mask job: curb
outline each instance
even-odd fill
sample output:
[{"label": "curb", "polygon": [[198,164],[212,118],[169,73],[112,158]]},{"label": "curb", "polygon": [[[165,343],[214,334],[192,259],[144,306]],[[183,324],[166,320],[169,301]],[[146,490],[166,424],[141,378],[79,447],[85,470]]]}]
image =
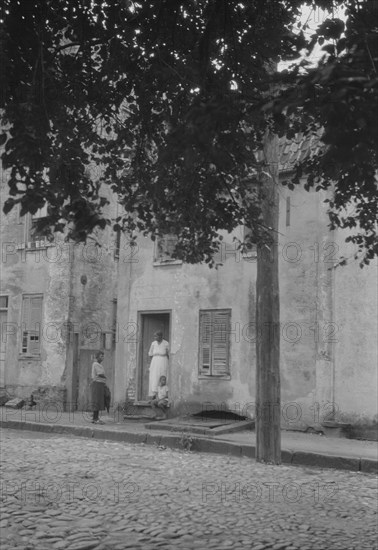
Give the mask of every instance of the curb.
[{"label": "curb", "polygon": [[[132,433],[125,431],[114,431],[88,427],[57,424],[45,424],[12,420],[0,420],[0,427],[4,428],[47,433],[66,434],[100,440],[107,440],[137,444],[164,446],[168,448],[195,451],[193,452],[213,453],[239,457],[255,458],[255,445],[240,444],[222,440],[207,439],[196,434],[185,434],[187,440],[183,440],[182,436],[176,435],[145,433]],[[378,461],[364,458],[355,458],[320,454],[311,452],[293,451],[283,449],[281,454],[282,463],[297,466],[328,468],[374,474],[378,474]]]}]

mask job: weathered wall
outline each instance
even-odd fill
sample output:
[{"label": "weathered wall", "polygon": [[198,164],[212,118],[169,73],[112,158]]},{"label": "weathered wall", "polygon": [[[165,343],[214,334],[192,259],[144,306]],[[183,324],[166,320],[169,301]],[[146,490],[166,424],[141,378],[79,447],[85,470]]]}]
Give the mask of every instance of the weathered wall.
[{"label": "weathered wall", "polygon": [[[282,422],[284,428],[305,429],[310,426],[320,428],[322,422],[335,417],[357,423],[372,424],[376,414],[375,330],[376,304],[374,289],[375,267],[360,270],[356,264],[333,269],[342,251],[345,234],[329,231],[324,194],[298,189],[294,192],[281,188],[280,242],[281,354]],[[212,403],[242,412],[247,408],[252,415],[255,391],[255,349],[248,332],[242,329],[255,320],[255,288],[256,262],[245,262],[235,250],[232,237],[228,237],[226,246],[228,251],[225,264],[217,270],[210,270],[206,266],[172,265],[153,265],[153,244],[146,238],[138,238],[138,248],[131,253],[125,241],[123,245],[125,253],[120,265],[118,299],[119,339],[116,362],[116,401],[135,400],[136,372],[138,361],[138,340],[141,335],[137,324],[139,311],[168,310],[172,312],[170,342],[172,351],[170,365],[170,388],[176,411],[198,411]],[[199,309],[232,308],[231,345],[231,380],[201,379],[198,375],[198,337]],[[287,197],[290,197],[290,207],[287,213]]]},{"label": "weathered wall", "polygon": [[[111,227],[97,234],[100,247],[90,240],[84,245],[64,242],[63,235],[57,235],[53,243],[34,250],[23,249],[25,218],[21,218],[16,207],[6,216],[2,215],[1,222],[2,257],[2,279],[1,294],[9,296],[7,325],[2,327],[2,337],[6,339],[5,366],[1,385],[5,387],[10,395],[29,397],[31,393],[38,399],[66,402],[68,388],[72,389],[73,336],[75,332],[79,335],[79,347],[99,350],[105,344],[113,348],[111,332],[114,324],[118,259],[114,259],[115,245],[115,235]],[[41,294],[43,298],[41,337],[41,354],[34,357],[21,355],[22,294]],[[106,214],[114,218],[116,214],[116,200],[108,190],[104,190],[110,201]],[[3,171],[1,190],[2,203],[7,197],[7,174]],[[109,365],[109,380],[111,387],[113,382],[113,365]],[[104,342],[103,335],[106,331],[109,335]]]},{"label": "weathered wall", "polygon": [[[301,188],[291,191],[284,187],[281,189],[280,222],[280,256],[281,348],[282,417],[285,427],[305,427],[319,423],[319,408],[327,415],[326,403],[333,398],[329,378],[332,373],[334,356],[334,347],[327,336],[333,326],[332,311],[333,281],[332,267],[334,262],[326,263],[328,253],[332,251],[332,235],[327,229],[327,219],[323,201],[326,196],[322,193],[308,192]],[[287,199],[291,202],[288,209]]]},{"label": "weathered wall", "polygon": [[376,260],[362,269],[358,266],[358,261],[353,260],[354,248],[344,242],[345,232],[338,232],[335,241],[341,254],[352,259],[347,265],[337,269],[335,273],[335,319],[338,331],[337,337],[334,382],[334,401],[336,405],[336,414],[339,419],[354,425],[357,431],[364,435],[365,430],[374,432],[377,438],[378,409],[377,348],[377,264]]},{"label": "weathered wall", "polygon": [[[255,291],[256,263],[245,262],[237,251],[230,235],[223,247],[224,265],[215,270],[203,265],[192,266],[187,264],[165,265],[153,264],[153,243],[147,238],[139,237],[137,253],[120,263],[118,298],[118,316],[121,333],[117,348],[116,371],[116,400],[125,400],[127,391],[129,398],[135,398],[136,370],[138,359],[138,342],[127,341],[138,321],[138,311],[171,310],[170,346],[171,350],[169,379],[170,391],[176,412],[199,411],[213,403],[215,408],[224,405],[231,409],[245,409],[254,399],[254,381],[255,349],[248,332],[248,324],[254,321],[255,311]],[[199,378],[198,371],[199,309],[231,308],[231,379]],[[137,332],[140,338],[140,326]]]},{"label": "weathered wall", "polygon": [[[72,246],[58,239],[54,245],[33,251],[16,248],[23,241],[23,221],[14,210],[1,219],[2,254],[2,293],[9,296],[7,325],[2,327],[2,337],[6,339],[5,371],[0,382],[11,394],[25,397],[38,390],[41,398],[65,400],[64,391],[73,386],[73,333],[78,334],[79,348],[96,350],[105,344],[112,347],[110,335],[105,342],[103,334],[110,334],[114,326],[115,298],[118,299],[116,364],[114,390],[114,400],[120,402],[135,398],[139,338],[138,311],[171,310],[171,335],[170,388],[176,411],[199,411],[203,408],[225,407],[252,415],[255,392],[255,348],[248,325],[255,321],[255,294],[256,260],[246,261],[236,250],[231,236],[227,237],[221,253],[224,265],[215,270],[204,265],[154,264],[153,242],[140,236],[137,248],[132,249],[124,236],[119,260],[114,259],[115,234],[110,228],[98,235],[100,248],[90,241],[85,245]],[[323,194],[282,188],[280,212],[281,376],[283,426],[289,428],[307,428],[335,416],[365,430],[377,422],[376,263],[361,270],[356,261],[335,270],[331,267],[341,254],[352,256],[353,250],[345,245],[345,232],[329,232]],[[199,309],[231,308],[231,379],[199,378],[198,373],[198,349]],[[20,333],[22,294],[44,294],[41,357],[27,358],[20,356]],[[115,198],[109,195],[108,215],[114,218],[117,209]],[[6,174],[2,173],[2,200],[6,197]],[[109,385],[113,386],[112,365],[105,365],[109,370]],[[287,214],[287,197],[290,197],[290,208]]]},{"label": "weathered wall", "polygon": [[[68,283],[71,297],[68,318],[70,324],[71,344],[73,335],[77,333],[79,350],[92,350],[105,349],[107,361],[103,364],[106,370],[108,385],[113,393],[114,375],[114,339],[113,332],[116,321],[116,308],[118,269],[118,258],[115,258],[115,234],[110,226],[103,231],[96,232],[95,236],[98,242],[92,239],[88,239],[87,243],[74,246],[71,252],[72,256],[70,262],[72,266]],[[72,345],[69,345],[64,379],[67,386],[70,400],[74,399],[72,384],[75,384],[73,369],[73,352]],[[115,198],[107,189],[103,189],[103,193],[111,202],[106,208],[105,215],[115,218],[117,207]]]},{"label": "weathered wall", "polygon": [[[314,426],[319,428],[323,421],[335,419],[342,420],[361,427],[371,426],[377,419],[377,373],[376,369],[377,347],[376,339],[377,315],[376,264],[360,269],[357,262],[352,260],[345,266],[334,268],[336,262],[342,255],[353,259],[354,248],[345,244],[346,231],[331,232],[327,229],[328,221],[324,192],[307,192],[299,187],[294,192],[283,188],[281,193],[280,244],[281,346],[281,371],[283,418],[284,423],[288,428]],[[290,197],[290,223],[286,225],[286,197]]]},{"label": "weathered wall", "polygon": [[[2,327],[2,336],[6,341],[4,384],[10,394],[26,398],[41,388],[41,395],[48,399],[64,399],[61,378],[65,362],[65,341],[61,333],[60,326],[65,322],[68,305],[68,293],[67,284],[69,265],[61,261],[63,254],[59,244],[29,251],[22,249],[25,219],[19,218],[17,208],[6,216],[2,215],[1,226],[2,252],[2,280],[1,293],[9,297],[7,325]],[[20,354],[21,344],[22,298],[23,294],[43,294],[43,301],[41,335],[41,356],[25,357]],[[5,177],[1,188],[3,200],[7,193]]]}]

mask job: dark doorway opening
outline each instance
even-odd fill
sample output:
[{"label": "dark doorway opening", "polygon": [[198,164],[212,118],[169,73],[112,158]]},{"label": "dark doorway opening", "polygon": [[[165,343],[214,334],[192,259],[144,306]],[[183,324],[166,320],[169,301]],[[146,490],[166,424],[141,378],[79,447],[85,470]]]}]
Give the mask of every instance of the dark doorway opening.
[{"label": "dark doorway opening", "polygon": [[[138,378],[138,382],[137,401],[142,402],[148,401],[149,397],[148,393],[149,387],[149,359],[148,354],[153,338],[154,332],[161,330],[163,333],[163,338],[169,342],[170,340],[170,312],[164,311],[159,311],[157,312],[143,312],[139,313],[139,317],[141,330],[139,334],[141,335],[139,345]],[[169,372],[168,374],[168,386],[169,384]]]}]

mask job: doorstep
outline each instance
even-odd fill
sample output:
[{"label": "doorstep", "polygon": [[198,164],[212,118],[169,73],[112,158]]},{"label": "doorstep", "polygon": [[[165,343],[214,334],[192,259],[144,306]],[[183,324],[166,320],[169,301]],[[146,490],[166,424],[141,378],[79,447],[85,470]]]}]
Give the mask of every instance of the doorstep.
[{"label": "doorstep", "polygon": [[253,430],[255,426],[255,422],[251,420],[245,420],[237,421],[233,420],[201,419],[194,417],[176,417],[176,418],[146,423],[144,428],[152,430],[164,430],[172,432],[181,432],[204,435],[208,437],[248,430]]}]

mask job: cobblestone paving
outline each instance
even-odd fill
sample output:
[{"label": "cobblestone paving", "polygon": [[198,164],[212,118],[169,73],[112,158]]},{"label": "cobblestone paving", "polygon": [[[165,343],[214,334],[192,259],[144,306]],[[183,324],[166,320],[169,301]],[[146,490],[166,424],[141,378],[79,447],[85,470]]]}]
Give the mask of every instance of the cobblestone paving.
[{"label": "cobblestone paving", "polygon": [[372,550],[377,548],[377,481],[373,475],[285,466],[277,467],[257,464],[248,459],[206,454],[196,454],[156,447],[86,439],[36,435],[3,429],[0,433],[2,452],[2,477],[0,510],[1,549],[77,550],[170,549],[332,550],[341,549]]}]

